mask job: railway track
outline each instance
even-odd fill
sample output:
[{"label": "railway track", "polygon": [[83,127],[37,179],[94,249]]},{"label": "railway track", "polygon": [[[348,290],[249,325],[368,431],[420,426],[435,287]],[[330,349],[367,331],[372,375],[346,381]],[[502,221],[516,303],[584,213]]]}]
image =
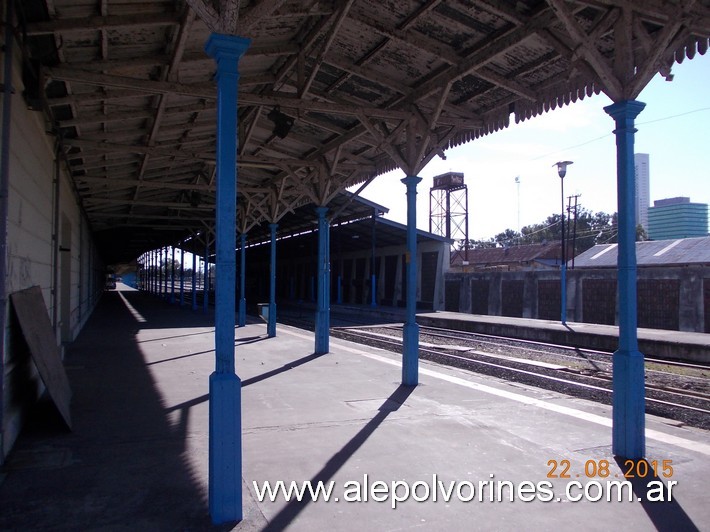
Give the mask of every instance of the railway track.
[{"label": "railway track", "polygon": [[[440,363],[504,379],[528,384],[610,404],[612,392],[612,353],[572,348],[548,344],[420,326],[420,357]],[[685,363],[646,357],[646,401],[648,413],[673,419],[689,425],[710,429],[710,367],[706,365]],[[402,349],[401,326],[394,325],[372,326],[333,327],[331,331],[333,336],[398,352]]]}]

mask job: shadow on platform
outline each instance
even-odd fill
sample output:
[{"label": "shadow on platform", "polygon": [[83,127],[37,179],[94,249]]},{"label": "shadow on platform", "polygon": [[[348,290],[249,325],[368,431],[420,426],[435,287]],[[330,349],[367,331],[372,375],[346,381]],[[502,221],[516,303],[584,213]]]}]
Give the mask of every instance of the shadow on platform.
[{"label": "shadow on platform", "polygon": [[[164,530],[213,529],[209,519],[205,484],[186,456],[186,426],[184,422],[172,423],[160,393],[157,389],[140,346],[144,342],[158,342],[177,337],[178,327],[212,327],[213,316],[190,311],[138,292],[106,292],[82,333],[67,349],[65,363],[73,394],[72,403],[73,433],[61,432],[53,425],[51,409],[36,410],[17,442],[4,467],[6,477],[0,488],[0,529],[59,529],[85,530],[89,529]],[[137,334],[146,329],[166,329],[147,340],[138,341]]]}]

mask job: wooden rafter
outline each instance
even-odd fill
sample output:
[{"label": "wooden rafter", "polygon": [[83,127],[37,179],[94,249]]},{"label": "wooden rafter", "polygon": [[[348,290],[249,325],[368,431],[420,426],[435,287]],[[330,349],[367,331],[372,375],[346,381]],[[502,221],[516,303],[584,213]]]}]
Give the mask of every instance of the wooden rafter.
[{"label": "wooden rafter", "polygon": [[596,46],[596,44],[579,24],[575,19],[573,14],[566,4],[565,0],[548,0],[556,15],[576,44],[577,48],[575,52],[578,56],[583,57],[592,68],[605,88],[605,91],[610,98],[615,101],[620,101],[623,97],[624,93],[622,85],[612,69],[608,59],[603,56]]},{"label": "wooden rafter", "polygon": [[[490,133],[506,125],[511,109],[520,117],[529,117],[602,89],[615,98],[635,97],[657,70],[669,75],[673,62],[683,58],[707,51],[710,32],[710,8],[705,2],[648,0],[552,0],[548,2],[489,0],[422,0],[412,3],[367,3],[360,0],[294,2],[282,0],[193,0],[182,2],[147,1],[131,5],[104,1],[63,0],[61,10],[48,1],[48,21],[30,20],[22,27],[28,57],[43,64],[49,125],[61,135],[62,154],[93,224],[146,224],[152,220],[137,215],[204,217],[205,211],[190,211],[190,191],[202,191],[205,201],[214,201],[216,96],[213,60],[203,52],[205,30],[249,36],[253,42],[240,62],[238,185],[241,229],[276,220],[310,202],[324,204],[348,186],[370,182],[375,176],[398,166],[413,175],[447,147],[478,136],[478,127]],[[269,113],[277,107],[295,121],[286,137],[277,137]],[[186,13],[196,21],[186,25]]]}]

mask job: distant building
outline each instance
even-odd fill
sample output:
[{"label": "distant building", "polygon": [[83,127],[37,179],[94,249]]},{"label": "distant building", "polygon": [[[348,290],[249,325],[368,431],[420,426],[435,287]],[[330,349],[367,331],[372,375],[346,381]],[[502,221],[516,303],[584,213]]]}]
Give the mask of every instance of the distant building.
[{"label": "distant building", "polygon": [[638,153],[634,155],[635,171],[636,212],[636,224],[642,226],[647,233],[648,231],[648,214],[650,203],[650,179],[649,154]]},{"label": "distant building", "polygon": [[660,240],[699,237],[708,236],[708,204],[691,203],[689,197],[678,197],[654,201],[654,206],[648,209],[648,235],[651,240]]},{"label": "distant building", "polygon": [[[671,239],[662,241],[654,241],[636,242],[635,250],[638,268],[653,267],[690,266],[688,265],[710,267],[710,236],[697,238]],[[575,260],[577,269],[594,268],[598,269],[603,268],[613,269],[617,268],[617,260],[618,244],[598,244],[577,256]]]},{"label": "distant building", "polygon": [[451,268],[463,267],[470,271],[483,271],[487,270],[508,271],[514,271],[542,269],[559,269],[561,254],[560,242],[505,247],[469,249],[465,254],[460,251],[452,253]]}]

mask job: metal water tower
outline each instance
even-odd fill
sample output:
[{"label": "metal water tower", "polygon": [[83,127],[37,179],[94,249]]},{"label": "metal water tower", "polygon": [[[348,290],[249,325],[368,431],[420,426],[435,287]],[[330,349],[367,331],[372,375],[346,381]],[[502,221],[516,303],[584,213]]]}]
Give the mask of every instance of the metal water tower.
[{"label": "metal water tower", "polygon": [[444,174],[433,177],[433,185],[430,190],[430,217],[429,232],[440,235],[453,240],[464,240],[464,247],[452,254],[451,259],[452,264],[457,256],[461,256],[462,260],[467,260],[469,243],[468,230],[468,200],[467,187],[464,181],[464,174],[459,172],[451,172]]}]

